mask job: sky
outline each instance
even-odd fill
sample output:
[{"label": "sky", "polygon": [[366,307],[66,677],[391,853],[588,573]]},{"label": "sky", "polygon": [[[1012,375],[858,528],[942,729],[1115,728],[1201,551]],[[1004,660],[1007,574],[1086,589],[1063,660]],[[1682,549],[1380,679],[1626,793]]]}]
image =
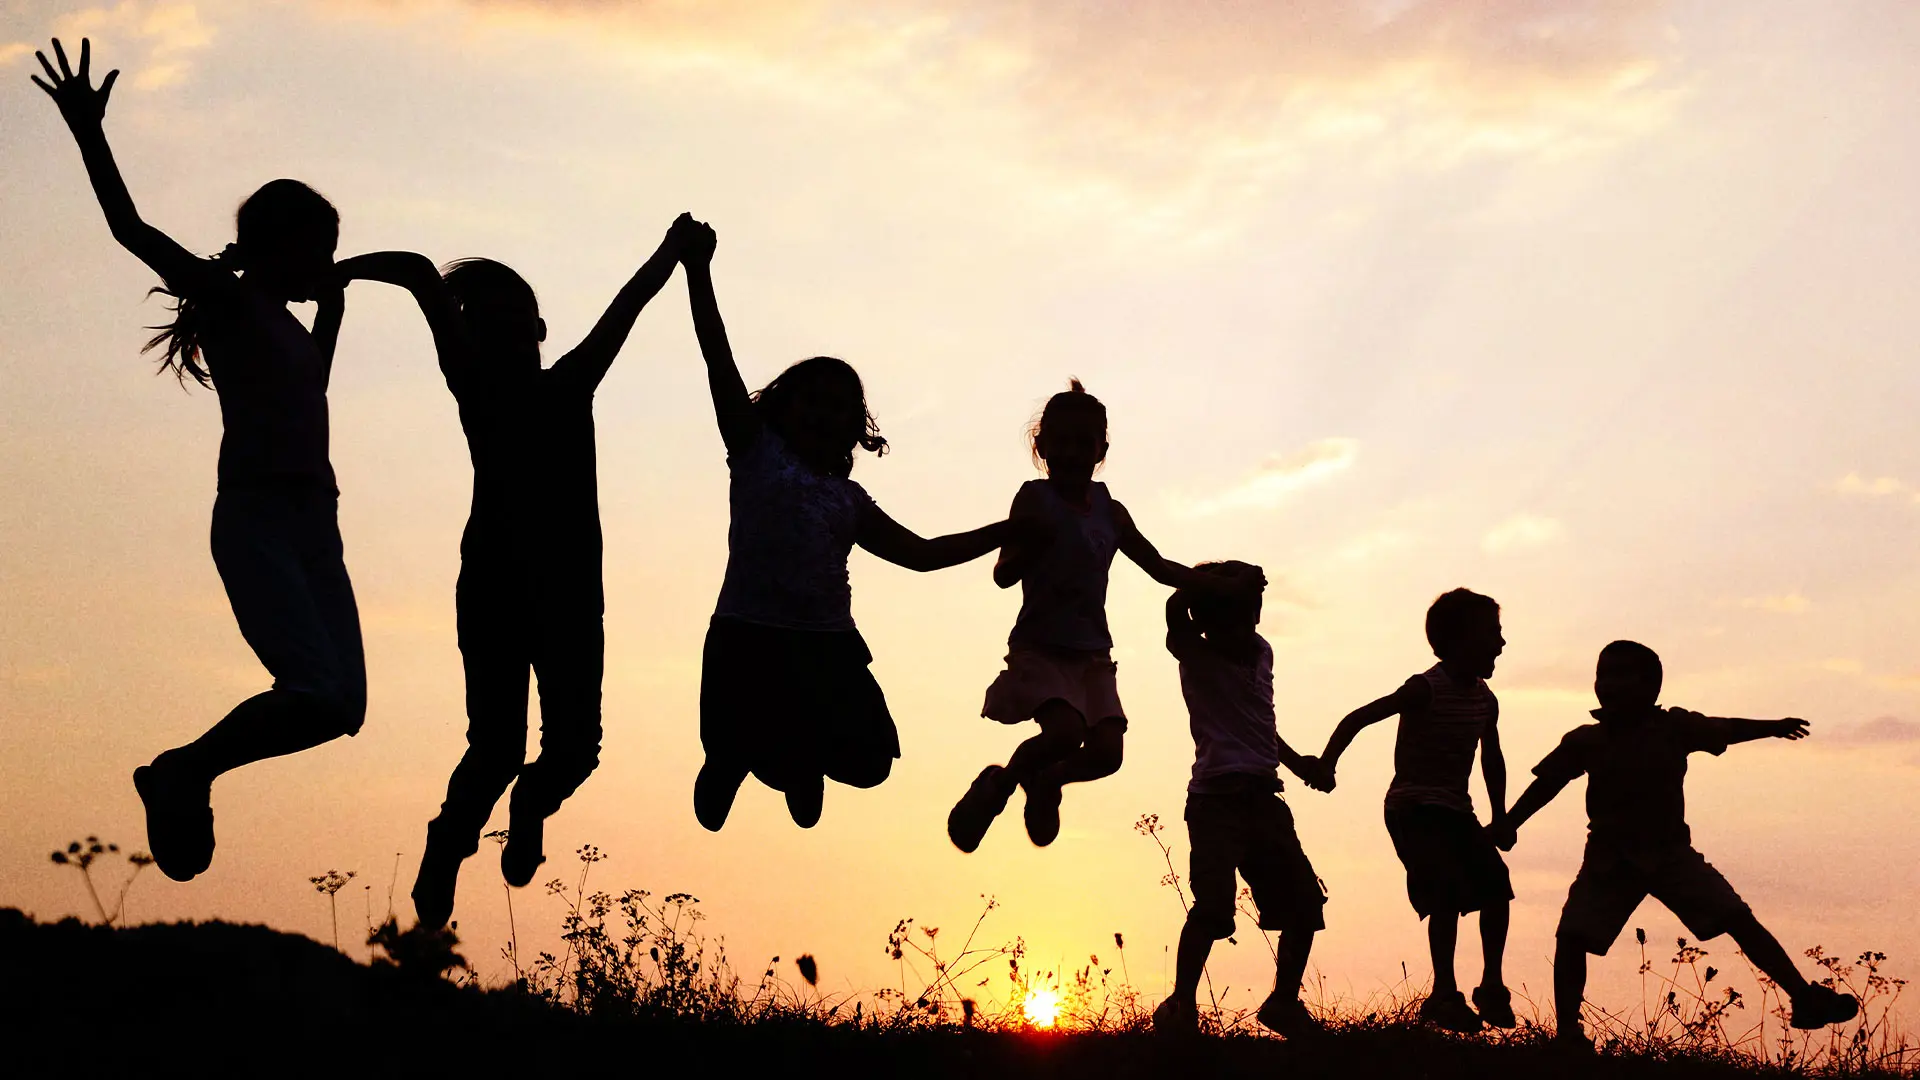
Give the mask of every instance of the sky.
[{"label": "sky", "polygon": [[[748,384],[816,352],[853,362],[893,451],[853,474],[895,518],[928,535],[995,521],[1032,469],[1024,430],[1045,397],[1077,376],[1110,406],[1112,450],[1102,478],[1168,556],[1264,565],[1281,735],[1313,752],[1342,715],[1432,664],[1420,620],[1434,595],[1463,584],[1500,600],[1509,647],[1494,678],[1513,786],[1590,709],[1592,658],[1612,638],[1640,639],[1665,657],[1668,701],[1720,715],[1809,718],[1815,735],[1696,759],[1688,787],[1695,840],[1790,949],[1883,950],[1909,975],[1920,940],[1907,903],[1920,885],[1919,437],[1915,433],[1920,157],[1920,9],[1898,3],[1443,0],[1068,4],[970,0],[567,3],[431,0],[53,4],[0,2],[0,266],[0,730],[0,901],[48,918],[91,910],[80,881],[46,853],[90,832],[137,848],[144,825],[128,774],[268,683],[235,628],[206,547],[220,419],[212,396],[154,376],[142,328],[165,318],[149,272],[110,240],[58,113],[26,77],[49,36],[92,36],[96,68],[123,68],[105,125],[143,216],[195,251],[219,251],[243,196],[279,175],[309,181],[341,208],[341,253],[388,248],[506,260],[537,288],[557,355],[581,336],[682,210],[717,227],[716,288]],[[750,784],[717,836],[693,820],[700,643],[725,562],[726,470],[678,277],[649,306],[597,398],[608,634],[603,764],[547,828],[551,870],[572,876],[580,844],[605,850],[592,883],[694,894],[741,966],[811,952],[832,993],[899,984],[884,938],[900,918],[957,929],[995,899],[982,939],[1023,939],[1039,968],[1112,963],[1115,932],[1142,993],[1163,992],[1182,913],[1158,851],[1132,824],[1157,813],[1184,874],[1181,804],[1193,747],[1160,617],[1164,590],[1121,562],[1108,602],[1131,729],[1120,773],[1067,791],[1059,841],[1033,849],[1013,809],[972,856],[946,842],[944,815],[975,774],[1025,735],[976,716],[1019,602],[978,563],[924,577],[854,554],[854,608],[901,731],[904,756],[879,790],[830,789],[820,825],[799,831],[774,793]],[[341,921],[402,912],[425,830],[465,743],[452,597],[471,469],[418,312],[396,290],[353,287],[330,392],[343,533],[367,637],[371,706],[361,735],[220,780],[216,863],[191,884],[141,877],[129,917],[251,920],[326,937],[329,911],[308,877],[354,869]],[[1302,838],[1331,895],[1314,962],[1329,993],[1366,997],[1428,969],[1381,815],[1393,737],[1386,726],[1360,736],[1331,795],[1290,790]],[[1516,851],[1509,983],[1547,1001],[1553,924],[1581,853],[1577,786],[1529,825]],[[455,917],[482,977],[502,979],[507,899],[485,853],[464,871]],[[1247,925],[1213,956],[1213,984],[1251,1006],[1272,972]],[[1619,1009],[1639,997],[1630,948],[1594,966],[1594,1000]],[[536,887],[513,897],[518,933],[551,944],[563,908]],[[1656,943],[1684,931],[1652,901],[1634,917]]]}]

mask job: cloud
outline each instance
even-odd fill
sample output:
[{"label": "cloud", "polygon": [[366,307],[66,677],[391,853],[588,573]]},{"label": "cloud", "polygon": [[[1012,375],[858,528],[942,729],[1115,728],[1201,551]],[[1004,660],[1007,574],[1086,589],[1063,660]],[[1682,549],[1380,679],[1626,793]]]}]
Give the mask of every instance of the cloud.
[{"label": "cloud", "polygon": [[1823,738],[1833,743],[1852,746],[1885,746],[1920,742],[1920,723],[1888,715],[1859,723],[1834,725],[1829,729],[1820,733]]},{"label": "cloud", "polygon": [[1212,495],[1195,498],[1175,497],[1175,512],[1184,516],[1195,517],[1248,509],[1267,509],[1278,506],[1300,491],[1326,482],[1350,467],[1358,454],[1358,441],[1348,438],[1330,438],[1316,442],[1291,455],[1273,455],[1234,486]]},{"label": "cloud", "polygon": [[[52,33],[68,47],[69,59],[77,66],[79,38],[92,39],[96,82],[110,69],[123,69],[123,83],[142,89],[152,89],[180,83],[189,72],[191,56],[214,40],[212,30],[202,21],[195,4],[152,0],[126,0],[116,5],[87,8],[64,15],[52,22]],[[0,43],[0,64],[8,64],[37,50],[49,50],[49,43]]]},{"label": "cloud", "polygon": [[1851,471],[1837,482],[1836,489],[1841,496],[1874,499],[1890,497],[1897,497],[1914,502],[1920,502],[1920,492],[1897,478],[1885,476],[1869,479]]},{"label": "cloud", "polygon": [[1744,609],[1764,611],[1779,614],[1802,614],[1811,608],[1811,602],[1801,594],[1795,592],[1790,594],[1743,598],[1734,602],[1734,606]]},{"label": "cloud", "polygon": [[1528,513],[1520,513],[1495,526],[1484,535],[1481,546],[1486,553],[1495,554],[1544,546],[1564,539],[1567,530],[1559,520]]}]

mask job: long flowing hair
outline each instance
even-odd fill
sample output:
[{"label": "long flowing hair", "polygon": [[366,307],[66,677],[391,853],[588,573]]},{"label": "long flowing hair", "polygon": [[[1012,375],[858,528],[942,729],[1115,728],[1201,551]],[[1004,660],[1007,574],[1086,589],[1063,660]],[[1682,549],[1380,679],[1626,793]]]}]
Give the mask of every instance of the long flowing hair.
[{"label": "long flowing hair", "polygon": [[[323,230],[338,230],[339,216],[332,204],[308,185],[292,179],[277,179],[262,186],[242,203],[236,215],[236,240],[210,260],[229,272],[238,273]],[[203,387],[211,387],[213,378],[203,362],[203,343],[207,330],[207,313],[195,298],[173,290],[164,283],[150,290],[148,295],[159,294],[171,299],[172,320],[163,326],[148,327],[158,332],[143,346],[142,353],[164,346],[158,370],[172,373],[183,385],[189,377]]]},{"label": "long flowing hair", "polygon": [[866,402],[863,383],[854,368],[843,360],[826,356],[815,356],[791,365],[750,397],[763,424],[784,439],[788,439],[785,423],[791,400],[801,386],[818,381],[837,380],[851,389],[858,399],[860,419],[844,432],[844,450],[837,443],[830,461],[808,463],[825,472],[842,477],[850,475],[855,448],[864,449],[878,456],[885,454],[889,443],[881,434]]}]

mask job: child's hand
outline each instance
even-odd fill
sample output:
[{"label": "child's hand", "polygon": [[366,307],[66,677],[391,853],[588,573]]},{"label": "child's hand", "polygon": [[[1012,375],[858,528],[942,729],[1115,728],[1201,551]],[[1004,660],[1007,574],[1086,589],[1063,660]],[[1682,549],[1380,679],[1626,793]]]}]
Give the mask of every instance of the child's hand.
[{"label": "child's hand", "polygon": [[1503,820],[1486,826],[1486,834],[1493,844],[1502,851],[1511,851],[1517,843],[1517,829],[1507,821]]},{"label": "child's hand", "polygon": [[688,267],[706,267],[710,264],[717,247],[717,234],[711,226],[692,218],[689,214],[684,214],[673,224],[673,230],[680,230],[681,234],[677,245],[679,260]]},{"label": "child's hand", "polygon": [[90,39],[83,38],[78,73],[72,70],[60,41],[56,38],[52,41],[58,62],[58,71],[41,51],[34,54],[51,82],[34,75],[29,78],[52,97],[71,129],[101,124],[109,96],[119,73],[117,69],[110,71],[96,90],[90,83]]},{"label": "child's hand", "polygon": [[1243,567],[1230,567],[1223,573],[1206,573],[1204,583],[1197,583],[1196,587],[1219,596],[1232,596],[1258,592],[1266,588],[1267,582],[1261,567],[1248,565]]},{"label": "child's hand", "polygon": [[1316,756],[1306,756],[1301,758],[1294,771],[1310,789],[1322,792],[1331,792],[1336,784],[1332,770]]},{"label": "child's hand", "polygon": [[1807,720],[1799,718],[1786,718],[1773,722],[1777,729],[1774,733],[1775,737],[1792,741],[1796,741],[1805,738],[1810,732],[1810,726]]}]

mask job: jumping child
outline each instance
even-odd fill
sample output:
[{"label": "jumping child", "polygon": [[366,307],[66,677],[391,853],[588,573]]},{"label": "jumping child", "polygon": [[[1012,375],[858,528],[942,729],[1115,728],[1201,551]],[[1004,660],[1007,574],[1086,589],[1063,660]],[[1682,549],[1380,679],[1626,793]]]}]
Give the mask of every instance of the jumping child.
[{"label": "jumping child", "polygon": [[879,455],[887,447],[868,410],[860,377],[845,361],[821,355],[793,364],[756,393],[749,394],[731,352],[712,283],[711,262],[718,241],[711,227],[691,221],[682,254],[696,331],[730,471],[729,555],[723,585],[705,642],[701,686],[701,737],[706,756],[694,788],[695,815],[707,830],[720,830],[747,775],[783,793],[793,822],[807,829],[819,821],[825,778],[863,789],[883,783],[899,753],[898,733],[870,668],[871,654],[853,621],[847,562],[853,544],[907,569],[929,571],[967,562],[1001,546],[1007,523],[925,540],[891,519],[850,476],[856,448]]},{"label": "jumping child", "polygon": [[[1262,606],[1259,592],[1219,598],[1179,590],[1166,602],[1167,648],[1177,659],[1196,750],[1185,810],[1190,842],[1193,904],[1180,934],[1174,991],[1154,1012],[1155,1029],[1190,1032],[1198,1025],[1197,992],[1213,942],[1235,932],[1235,872],[1246,878],[1263,930],[1279,931],[1274,989],[1256,1013],[1269,1029],[1295,1037],[1311,1033],[1319,1027],[1298,996],[1315,933],[1324,927],[1325,892],[1300,843],[1277,769],[1283,764],[1310,786],[1323,786],[1319,763],[1296,753],[1277,733],[1273,703],[1273,650],[1256,629]],[[1200,564],[1201,571],[1257,577],[1259,568],[1236,562]]]},{"label": "jumping child", "polygon": [[[1408,896],[1417,914],[1427,921],[1434,984],[1420,1011],[1421,1019],[1452,1031],[1478,1031],[1483,1022],[1507,1029],[1516,1025],[1502,968],[1512,892],[1506,863],[1475,816],[1468,783],[1478,749],[1495,829],[1506,820],[1505,767],[1498,736],[1498,702],[1486,684],[1504,647],[1497,602],[1462,588],[1437,597],[1426,614],[1426,636],[1440,663],[1406,681],[1399,689],[1346,715],[1330,737],[1319,760],[1330,788],[1339,758],[1361,729],[1395,715],[1400,717],[1394,755],[1395,773],[1385,798],[1385,823],[1407,875]],[[1478,910],[1485,972],[1469,1008],[1457,985],[1453,963],[1460,915]]]},{"label": "jumping child", "polygon": [[[118,70],[90,85],[90,41],[83,40],[77,73],[56,39],[57,66],[35,53],[48,79],[32,78],[56,102],[76,141],[114,238],[162,278],[158,291],[173,298],[175,318],[146,347],[164,346],[162,369],[216,390],[224,424],[211,533],[212,553],[242,635],[274,678],[273,687],[242,702],[205,734],[135,770],[133,780],[145,806],[149,848],[162,872],[178,882],[191,879],[209,867],[215,846],[210,790],[214,778],[254,761],[298,752],[360,730],[366,709],[365,669],[359,621],[337,525],[338,492],[329,458],[327,387],[343,302],[332,273],[339,214],[320,194],[296,180],[273,180],[248,197],[237,213],[235,242],[214,258],[198,258],[140,217],[109,149],[101,122]],[[286,308],[290,301],[320,301],[312,333]]]},{"label": "jumping child", "polygon": [[1106,407],[1076,380],[1048,400],[1030,435],[1034,459],[1047,477],[1026,482],[1014,497],[1010,514],[1015,536],[1002,550],[994,569],[994,582],[1003,589],[1021,582],[1024,600],[1010,636],[1006,667],[987,690],[982,716],[1007,725],[1037,721],[1042,731],[1018,746],[1006,765],[987,765],[950,813],[947,835],[962,852],[974,852],[1017,786],[1026,789],[1025,824],[1032,843],[1045,847],[1057,837],[1063,785],[1111,776],[1121,766],[1127,722],[1118,695],[1105,604],[1110,566],[1116,550],[1127,555],[1154,580],[1169,587],[1219,595],[1255,592],[1265,584],[1255,568],[1216,575],[1165,559],[1139,531],[1125,508],[1091,477],[1109,451]]},{"label": "jumping child", "polygon": [[[508,785],[513,786],[507,841],[501,852],[501,872],[510,885],[525,886],[544,860],[544,824],[597,767],[602,732],[601,689],[604,667],[604,601],[593,398],[641,311],[671,276],[689,223],[677,221],[657,250],[622,288],[585,339],[547,368],[540,363],[546,328],[532,287],[511,268],[490,259],[459,260],[442,275],[425,256],[404,252],[380,252],[341,261],[340,275],[401,285],[414,293],[434,332],[439,363],[459,410],[474,469],[472,503],[461,545],[461,569],[456,588],[457,631],[466,680],[467,749],[452,774],[440,813],[431,823],[412,895],[420,924],[438,928],[451,917],[460,865],[478,849],[481,832]],[[539,755],[526,762],[530,671],[538,680],[541,719]]]},{"label": "jumping child", "polygon": [[1641,901],[1650,895],[1664,903],[1700,941],[1729,933],[1747,957],[1790,996],[1793,1027],[1810,1030],[1849,1020],[1859,1013],[1857,998],[1804,979],[1784,949],[1720,873],[1693,847],[1685,815],[1684,782],[1690,753],[1723,754],[1730,744],[1766,738],[1802,740],[1810,727],[1803,719],[1759,720],[1709,717],[1683,709],[1657,707],[1664,669],[1655,651],[1635,641],[1614,641],[1600,652],[1595,673],[1596,722],[1573,729],[1533,770],[1536,777],[1495,832],[1499,845],[1511,850],[1521,826],[1577,777],[1586,773],[1589,834],[1580,869],[1570,889],[1556,934],[1554,989],[1560,1043],[1573,1049],[1592,1049],[1580,1023],[1589,954],[1604,956]]}]

